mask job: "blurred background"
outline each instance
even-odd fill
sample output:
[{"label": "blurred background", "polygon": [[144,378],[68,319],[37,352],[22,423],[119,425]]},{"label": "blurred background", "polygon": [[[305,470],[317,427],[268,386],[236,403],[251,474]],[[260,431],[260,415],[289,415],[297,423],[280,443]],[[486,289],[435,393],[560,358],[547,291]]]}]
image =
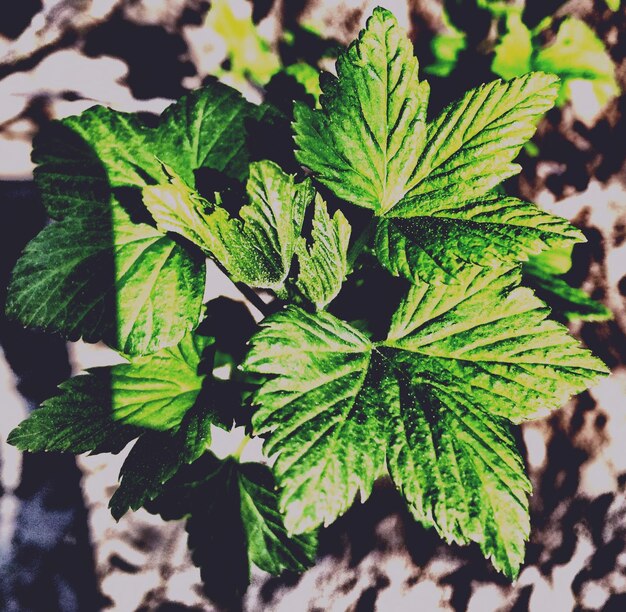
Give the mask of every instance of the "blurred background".
[{"label": "blurred background", "polygon": [[[174,99],[215,75],[254,101],[317,93],[317,68],[332,70],[338,49],[353,39],[376,4],[391,9],[411,35],[425,77],[431,81],[435,110],[469,87],[500,76],[508,78],[535,68],[558,72],[563,82],[560,103],[542,122],[535,138],[522,154],[523,172],[507,188],[582,227],[588,241],[576,249],[559,278],[593,298],[553,304],[572,331],[611,367],[613,375],[548,418],[524,425],[519,435],[535,490],[530,503],[532,532],[524,568],[514,585],[495,572],[476,548],[450,546],[412,521],[392,487],[382,480],[366,504],[359,504],[322,534],[318,561],[305,575],[272,577],[256,570],[241,609],[290,611],[519,610],[626,610],[626,124],[624,119],[626,72],[626,8],[617,0],[515,2],[480,0],[335,1],[331,0],[24,0],[2,5],[0,17],[0,303],[4,300],[9,274],[22,248],[47,222],[32,179],[31,141],[44,124],[101,103],[123,111],[159,113]],[[107,508],[123,456],[23,455],[5,443],[7,433],[71,374],[113,360],[108,349],[29,331],[0,316],[0,609],[9,611],[138,610],[218,610],[203,594],[199,572],[190,562],[182,524],[166,523],[142,510],[115,523]],[[211,291],[241,300],[216,274]]]}]

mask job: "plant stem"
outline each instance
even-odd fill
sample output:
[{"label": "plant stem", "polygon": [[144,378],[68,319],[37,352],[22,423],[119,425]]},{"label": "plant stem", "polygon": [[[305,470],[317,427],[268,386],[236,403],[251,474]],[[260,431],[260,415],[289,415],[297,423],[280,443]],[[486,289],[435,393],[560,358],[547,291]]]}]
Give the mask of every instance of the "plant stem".
[{"label": "plant stem", "polygon": [[243,451],[247,445],[252,439],[250,436],[246,435],[245,434],[241,442],[237,448],[232,454],[231,456],[237,460],[239,461],[240,458],[243,452]]}]

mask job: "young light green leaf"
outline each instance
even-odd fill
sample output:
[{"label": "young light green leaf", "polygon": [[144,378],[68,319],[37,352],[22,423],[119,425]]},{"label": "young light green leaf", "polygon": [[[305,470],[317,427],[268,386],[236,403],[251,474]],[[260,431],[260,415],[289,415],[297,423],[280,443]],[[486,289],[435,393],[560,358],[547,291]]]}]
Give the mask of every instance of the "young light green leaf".
[{"label": "young light green leaf", "polygon": [[144,202],[162,231],[171,231],[181,234],[196,244],[220,262],[235,281],[240,281],[252,286],[276,289],[281,287],[288,274],[301,230],[306,207],[313,197],[314,192],[309,179],[296,184],[294,176],[286,174],[274,162],[265,161],[251,163],[247,189],[250,202],[239,210],[239,218],[232,218],[225,208],[211,205],[192,190],[168,168],[164,167],[168,183],[144,188]]},{"label": "young light green leaf", "polygon": [[315,201],[315,208],[311,235],[312,245],[307,248],[306,240],[302,237],[298,242],[296,249],[300,269],[297,281],[297,285],[300,290],[318,309],[322,309],[332,301],[339,292],[348,271],[347,252],[351,231],[350,225],[341,212],[337,210],[331,220],[325,201],[318,195]]},{"label": "young light green leaf", "polygon": [[418,63],[406,34],[389,11],[377,7],[357,40],[338,58],[336,66],[338,78],[324,75],[320,110],[313,110],[303,104],[296,104],[294,127],[298,161],[312,170],[318,179],[340,197],[355,204],[383,213],[395,205],[408,190],[409,179],[424,144],[426,106],[429,92],[428,85],[418,81]]},{"label": "young light green leaf", "polygon": [[412,282],[420,279],[427,280],[444,272],[449,283],[468,262],[489,266],[495,261],[526,260],[530,254],[538,253],[545,248],[571,244],[585,240],[583,234],[564,219],[543,211],[533,204],[509,197],[488,196],[474,201],[465,201],[461,198],[458,202],[433,200],[423,203],[406,218],[386,217],[379,222],[375,239],[377,255],[381,263],[394,275],[403,276]]},{"label": "young light green leaf", "polygon": [[506,32],[500,39],[494,50],[494,56],[491,68],[494,73],[505,79],[510,79],[532,71],[533,44],[531,32],[522,21],[520,13],[512,12],[506,17]]},{"label": "young light green leaf", "polygon": [[[207,591],[211,598],[226,605],[243,594],[250,581],[250,564],[274,574],[280,574],[283,570],[302,571],[309,566],[315,556],[316,538],[311,534],[289,537],[278,509],[277,497],[273,476],[266,466],[249,463],[239,464],[231,458],[221,461],[208,452],[194,464],[183,469],[168,484],[161,495],[148,505],[149,511],[161,514],[166,519],[179,519],[188,516],[186,526],[194,563],[200,567]],[[224,578],[218,581],[212,580],[217,572]]]},{"label": "young light green leaf", "polygon": [[108,211],[82,191],[78,182],[72,196],[81,202],[68,217],[45,228],[26,248],[14,270],[8,293],[7,312],[25,325],[60,332],[71,341],[82,338],[90,342],[101,340],[127,354],[149,353],[176,342],[198,322],[204,288],[204,262],[181,246],[149,225],[133,223],[128,214],[111,195]]},{"label": "young light green leaf", "polygon": [[603,42],[587,24],[581,20],[570,16],[562,22],[553,43],[537,51],[535,58],[534,65],[537,69],[554,73],[563,78],[561,102],[572,96],[572,92],[569,88],[576,80],[589,80],[592,84],[593,90],[600,104],[604,105],[612,98],[619,94],[619,88],[615,76],[615,66]]},{"label": "young light green leaf", "polygon": [[316,107],[320,109],[320,99],[322,92],[320,85],[320,72],[315,66],[303,61],[299,61],[284,68],[284,73],[294,78],[299,84],[303,86],[307,94],[313,97]]},{"label": "young light green leaf", "polygon": [[246,188],[251,203],[240,208],[239,218],[232,218],[224,208],[216,207],[212,213],[204,218],[207,227],[201,229],[204,248],[223,265],[233,280],[240,281],[252,286],[275,289],[281,287],[287,277],[300,233],[306,207],[313,198],[314,192],[309,179],[296,184],[294,176],[286,174],[273,162],[264,161],[252,164]]},{"label": "young light green leaf", "polygon": [[330,522],[348,509],[358,492],[363,500],[367,498],[384,462],[385,434],[377,415],[386,405],[374,391],[381,381],[375,372],[368,374],[372,348],[368,339],[347,324],[324,312],[311,315],[298,308],[291,307],[281,313],[263,321],[261,331],[254,336],[252,349],[244,365],[249,371],[276,376],[262,386],[254,401],[261,406],[252,419],[257,434],[269,434],[264,448],[268,456],[277,453],[274,471],[283,490],[280,507],[285,516],[285,524],[290,532],[300,533]]},{"label": "young light green leaf", "polygon": [[411,188],[392,211],[391,215],[402,217],[419,215],[423,207],[430,207],[434,201],[440,207],[459,205],[485,195],[503,180],[519,172],[520,167],[512,162],[525,142],[534,134],[538,119],[552,107],[558,92],[558,80],[554,76],[541,73],[532,73],[506,82],[494,81],[469,91],[464,96],[447,107],[429,124],[425,144],[410,178]]}]

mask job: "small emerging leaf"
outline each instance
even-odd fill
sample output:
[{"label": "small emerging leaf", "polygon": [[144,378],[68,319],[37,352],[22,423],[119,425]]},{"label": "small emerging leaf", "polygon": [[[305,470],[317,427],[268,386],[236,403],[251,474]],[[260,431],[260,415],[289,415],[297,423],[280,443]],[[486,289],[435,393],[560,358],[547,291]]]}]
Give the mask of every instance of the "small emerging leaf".
[{"label": "small emerging leaf", "polygon": [[232,218],[225,209],[217,207],[207,219],[206,244],[208,250],[226,269],[234,280],[243,282],[252,286],[276,289],[282,286],[288,274],[302,225],[306,207],[312,199],[314,193],[309,179],[297,184],[292,176],[286,174],[273,162],[260,162],[252,165],[246,188],[251,203],[241,208],[238,218]]},{"label": "small emerging leaf", "polygon": [[300,239],[296,248],[300,269],[297,281],[297,286],[302,292],[318,309],[322,309],[332,301],[339,292],[348,270],[347,257],[347,250],[351,232],[351,228],[348,222],[340,211],[336,211],[332,218],[328,213],[326,204],[318,194],[316,198],[312,234],[312,244],[308,249],[304,238]]}]

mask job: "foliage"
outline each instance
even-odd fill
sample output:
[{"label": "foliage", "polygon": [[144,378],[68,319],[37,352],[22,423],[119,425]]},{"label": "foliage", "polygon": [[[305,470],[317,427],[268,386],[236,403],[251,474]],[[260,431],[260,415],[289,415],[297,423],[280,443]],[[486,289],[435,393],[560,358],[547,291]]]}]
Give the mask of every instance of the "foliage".
[{"label": "foliage", "polygon": [[[35,141],[36,180],[53,222],[27,247],[14,272],[8,303],[9,313],[23,323],[55,330],[71,339],[103,340],[127,357],[127,363],[89,372],[69,380],[8,438],[11,443],[28,451],[117,452],[134,442],[120,473],[121,483],[110,504],[115,518],[142,505],[168,519],[185,519],[191,549],[212,597],[230,603],[246,590],[251,564],[272,572],[303,570],[314,558],[316,530],[341,516],[358,496],[364,502],[378,477],[389,474],[418,522],[433,527],[448,541],[477,543],[496,568],[514,579],[522,563],[529,531],[528,500],[530,486],[514,436],[514,424],[545,414],[605,375],[605,367],[549,317],[549,308],[529,289],[521,286],[521,263],[545,251],[565,252],[584,237],[563,219],[494,190],[502,180],[521,171],[513,160],[559,94],[557,79],[541,71],[476,87],[428,120],[429,85],[418,78],[418,62],[391,12],[377,8],[356,41],[338,57],[337,76],[322,74],[320,99],[296,102],[291,136],[283,138],[288,118],[268,103],[256,107],[216,81],[180,99],[150,126],[137,116],[97,107],[53,125]],[[234,323],[235,307],[201,306],[208,256],[266,315],[253,335],[247,323]],[[244,462],[240,451],[222,460],[213,455],[212,428],[230,429],[234,423],[265,439],[266,465]],[[273,304],[263,303],[253,289],[275,294]],[[272,134],[271,148],[258,135]]]},{"label": "foliage", "polygon": [[[556,18],[549,13],[550,5],[545,6],[545,17],[535,25],[525,2],[495,2],[476,0],[460,4],[457,0],[446,0],[442,31],[434,37],[430,47],[436,61],[425,69],[436,76],[452,76],[472,62],[480,63],[480,59],[487,59],[494,74],[508,80],[531,71],[543,71],[557,75],[562,80],[558,104],[562,105],[573,96],[573,86],[580,82],[588,83],[599,104],[603,106],[619,93],[613,61],[603,43],[585,22],[575,17]],[[494,25],[488,29],[483,26],[490,21]],[[494,30],[499,34],[494,38],[492,34]]]}]

